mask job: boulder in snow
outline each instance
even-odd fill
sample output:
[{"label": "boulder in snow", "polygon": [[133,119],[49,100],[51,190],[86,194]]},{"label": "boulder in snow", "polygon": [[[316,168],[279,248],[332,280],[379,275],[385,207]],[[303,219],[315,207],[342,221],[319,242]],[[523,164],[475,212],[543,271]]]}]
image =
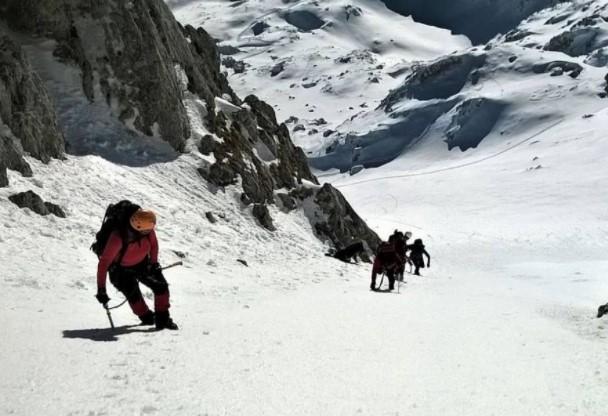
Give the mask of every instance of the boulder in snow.
[{"label": "boulder in snow", "polygon": [[52,214],[60,218],[64,218],[67,216],[60,207],[54,204],[48,202],[44,202],[41,197],[31,190],[29,191],[20,193],[9,196],[9,200],[21,208],[27,208],[40,215],[44,216]]}]

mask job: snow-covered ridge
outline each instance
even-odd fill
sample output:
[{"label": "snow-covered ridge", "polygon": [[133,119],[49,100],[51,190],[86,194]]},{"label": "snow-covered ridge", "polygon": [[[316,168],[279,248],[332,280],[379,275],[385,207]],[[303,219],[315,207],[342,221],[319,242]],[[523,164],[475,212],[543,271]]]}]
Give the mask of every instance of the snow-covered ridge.
[{"label": "snow-covered ridge", "polygon": [[447,31],[424,25],[390,11],[378,0],[335,0],[319,2],[307,0],[287,2],[276,0],[251,0],[234,3],[214,0],[207,1],[169,2],[178,20],[184,24],[201,25],[218,39],[224,67],[232,86],[242,95],[254,93],[272,104],[280,120],[286,120],[295,140],[308,151],[314,151],[319,143],[330,137],[338,124],[367,108],[375,108],[390,89],[398,85],[399,79],[394,74],[395,70],[410,64],[414,61],[430,59],[471,46],[464,36],[453,36]]},{"label": "snow-covered ridge", "polygon": [[344,171],[353,168],[381,166],[407,152],[422,148],[432,153],[436,159],[457,160],[468,157],[459,153],[475,148],[501,151],[510,145],[512,137],[535,133],[561,119],[577,118],[594,113],[606,106],[605,53],[608,25],[601,15],[606,12],[606,2],[581,2],[563,4],[537,13],[521,24],[519,28],[497,38],[484,47],[476,47],[413,67],[402,84],[387,95],[378,108],[350,119],[338,128],[338,138],[327,148],[320,147],[311,160],[312,165],[323,170],[334,168]]}]

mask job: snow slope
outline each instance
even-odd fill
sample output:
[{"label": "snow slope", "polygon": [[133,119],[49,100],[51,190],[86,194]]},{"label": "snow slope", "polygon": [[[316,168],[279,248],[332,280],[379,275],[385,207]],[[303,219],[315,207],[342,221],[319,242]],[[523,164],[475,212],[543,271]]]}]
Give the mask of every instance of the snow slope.
[{"label": "snow slope", "polygon": [[[238,195],[211,193],[198,178],[191,156],[143,168],[121,167],[96,157],[73,157],[47,166],[31,161],[38,180],[11,174],[11,188],[0,190],[3,312],[0,319],[4,335],[0,365],[5,376],[0,383],[2,414],[78,414],[293,415],[343,414],[482,415],[493,414],[602,415],[607,404],[608,359],[605,353],[606,329],[603,322],[593,318],[594,308],[608,293],[606,248],[606,198],[597,189],[607,180],[602,155],[607,145],[600,128],[608,119],[606,110],[589,119],[576,120],[492,160],[431,175],[377,180],[384,168],[367,171],[356,177],[373,181],[353,185],[351,177],[333,179],[383,236],[398,226],[424,238],[434,262],[423,278],[409,276],[399,295],[368,292],[368,267],[342,264],[319,255],[323,247],[311,236],[308,219],[276,212],[279,231],[274,235],[250,223],[230,201]],[[95,258],[87,249],[107,200],[130,197],[158,210],[162,261],[166,264],[179,259],[176,252],[185,253],[185,268],[167,271],[172,293],[173,315],[182,330],[157,333],[138,326],[126,306],[112,313],[119,330],[110,332],[104,312],[95,301]],[[43,217],[16,208],[4,198],[12,192],[31,188],[68,209],[68,220]],[[203,217],[206,210],[224,214],[217,225],[209,225]],[[540,156],[544,168],[531,170],[533,155]],[[423,157],[408,155],[402,165]],[[249,268],[236,262],[237,257],[248,261]],[[564,154],[576,155],[563,164]],[[447,165],[431,161],[438,170]],[[122,297],[112,291],[113,303]]]},{"label": "snow slope", "polygon": [[211,1],[168,2],[181,24],[201,25],[220,42],[221,49],[226,58],[244,62],[243,72],[236,73],[233,68],[226,68],[230,82],[236,92],[243,96],[253,93],[273,104],[279,120],[287,120],[295,116],[288,125],[296,142],[306,150],[320,141],[328,141],[322,134],[331,135],[337,124],[367,108],[374,108],[390,89],[395,88],[399,81],[394,71],[419,60],[426,60],[470,46],[470,42],[463,36],[454,36],[448,31],[420,24],[390,11],[378,0],[358,0],[354,1],[334,0],[321,2],[309,1],[252,0],[237,2]]},{"label": "snow slope", "polygon": [[[444,134],[453,117],[442,119],[426,137],[386,164],[351,176],[330,171],[325,174],[347,196],[357,210],[384,238],[396,228],[413,231],[415,238],[423,238],[433,259],[421,278],[409,275],[399,294],[369,292],[369,267],[343,264],[322,256],[323,247],[312,235],[309,221],[301,214],[272,212],[278,232],[265,231],[234,203],[238,192],[210,190],[195,172],[202,156],[195,153],[143,166],[122,166],[94,156],[73,156],[45,165],[29,159],[36,178],[24,178],[10,171],[10,187],[0,189],[0,290],[2,303],[0,357],[0,414],[134,415],[354,415],[603,415],[608,404],[608,356],[606,352],[606,321],[593,318],[598,304],[608,300],[608,217],[605,197],[608,105],[591,93],[602,88],[599,69],[586,66],[578,79],[516,71],[507,58],[516,52],[521,69],[540,62],[522,44],[497,46],[489,55],[494,79],[465,90],[463,97],[510,100],[509,116],[498,120],[506,134],[490,133],[473,151],[447,150]],[[166,272],[172,291],[172,314],[181,327],[179,332],[152,332],[138,325],[126,306],[113,312],[118,331],[109,331],[107,318],[95,299],[95,259],[88,247],[108,201],[129,197],[158,211],[162,263],[167,264],[184,257],[185,267]],[[69,218],[41,217],[10,204],[6,196],[29,188],[66,209]],[[204,217],[206,212],[216,212],[219,222],[212,225]],[[546,51],[546,62],[565,55]],[[421,104],[399,101],[394,109]],[[561,8],[537,18],[559,15]],[[122,297],[111,291],[114,303]]]}]

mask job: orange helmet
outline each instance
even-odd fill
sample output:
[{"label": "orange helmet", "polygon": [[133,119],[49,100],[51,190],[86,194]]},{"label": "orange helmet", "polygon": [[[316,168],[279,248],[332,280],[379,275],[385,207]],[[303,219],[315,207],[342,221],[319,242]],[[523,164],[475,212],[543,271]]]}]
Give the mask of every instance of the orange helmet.
[{"label": "orange helmet", "polygon": [[132,228],[139,232],[149,232],[155,229],[156,221],[156,215],[152,211],[140,209],[131,216],[130,220],[130,224]]}]

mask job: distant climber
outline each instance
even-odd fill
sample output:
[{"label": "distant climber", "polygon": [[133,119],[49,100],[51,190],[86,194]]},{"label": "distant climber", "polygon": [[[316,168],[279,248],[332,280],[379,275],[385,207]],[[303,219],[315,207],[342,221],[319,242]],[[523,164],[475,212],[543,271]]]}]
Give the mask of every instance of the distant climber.
[{"label": "distant climber", "polygon": [[[97,276],[97,283],[98,289],[96,297],[99,302],[106,306],[109,300],[106,289],[106,276],[109,271],[111,283],[127,298],[133,312],[138,316],[143,325],[155,325],[157,329],[166,329],[177,330],[178,328],[169,316],[169,288],[158,261],[158,242],[155,232],[156,216],[152,211],[144,210],[128,201],[122,201],[114,205],[111,205],[106,212],[101,230],[97,234],[97,240],[91,247],[99,257]],[[150,310],[143,297],[139,287],[139,282],[148,287],[154,292],[155,313]]]},{"label": "distant climber", "polygon": [[601,305],[598,309],[597,318],[601,318],[602,317],[606,314],[608,314],[608,304],[603,304],[605,305]]},{"label": "distant climber", "polygon": [[393,234],[389,238],[389,242],[394,244],[397,252],[401,258],[402,262],[396,276],[399,281],[404,281],[405,263],[412,265],[413,263],[407,255],[408,247],[407,242],[411,237],[413,233],[409,232],[404,233],[396,229]]},{"label": "distant climber", "polygon": [[358,260],[365,251],[365,247],[363,242],[356,242],[351,244],[345,248],[332,252],[327,253],[326,255],[335,258],[344,262],[350,263],[351,261],[358,262]]},{"label": "distant climber", "polygon": [[403,259],[398,252],[395,243],[389,242],[382,242],[378,247],[374,261],[372,271],[370,289],[376,292],[379,288],[376,287],[377,274],[385,274],[389,280],[389,291],[394,290],[396,276],[403,264]]},{"label": "distant climber", "polygon": [[425,266],[423,255],[427,257],[427,262],[426,267],[430,267],[430,262],[431,258],[426,250],[422,240],[420,239],[416,239],[413,245],[409,245],[407,249],[411,250],[410,254],[410,258],[414,265],[415,269],[414,274],[420,276],[420,268],[424,268]]}]

